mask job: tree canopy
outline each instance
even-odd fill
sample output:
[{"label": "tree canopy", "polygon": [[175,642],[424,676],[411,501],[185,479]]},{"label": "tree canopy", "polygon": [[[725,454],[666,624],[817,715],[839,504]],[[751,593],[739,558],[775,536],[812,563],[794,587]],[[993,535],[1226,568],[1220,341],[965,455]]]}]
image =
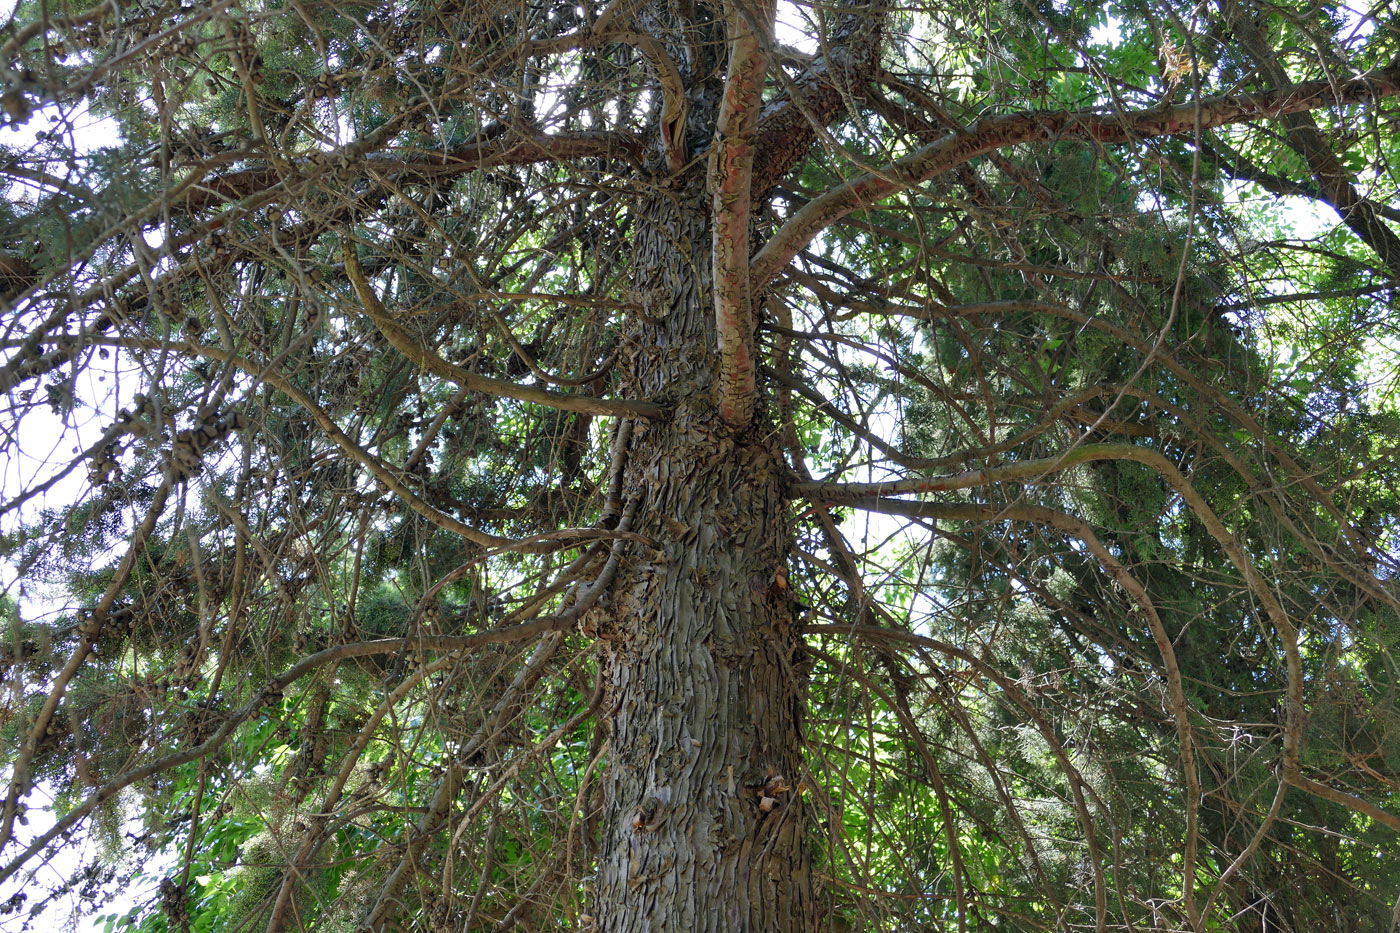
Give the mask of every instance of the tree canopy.
[{"label": "tree canopy", "polygon": [[1400,888],[1400,328],[1400,24],[1389,5],[1157,0],[835,0],[393,0],[23,0],[0,32],[0,319],[1,569],[0,929],[41,930],[74,915],[112,930],[1194,930],[1395,930]]}]

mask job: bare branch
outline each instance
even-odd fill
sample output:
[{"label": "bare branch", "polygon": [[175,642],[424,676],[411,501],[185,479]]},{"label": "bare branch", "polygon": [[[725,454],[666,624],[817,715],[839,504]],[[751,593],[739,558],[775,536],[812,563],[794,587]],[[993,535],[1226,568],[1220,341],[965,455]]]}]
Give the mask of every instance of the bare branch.
[{"label": "bare branch", "polygon": [[[450,149],[403,153],[387,152],[358,156],[346,149],[345,171],[351,175],[378,173],[400,183],[419,182],[448,178],[493,167],[567,161],[585,158],[616,157],[638,160],[642,149],[637,139],[623,134],[602,132],[567,135],[534,134],[473,142]],[[221,202],[238,200],[282,185],[289,177],[285,171],[271,166],[243,169],[202,182],[182,196],[169,198],[173,210],[196,211]],[[328,162],[335,162],[342,153],[333,151],[290,164],[294,173],[315,176]]]},{"label": "bare branch", "polygon": [[883,496],[916,493],[948,491],[986,486],[999,482],[1034,481],[1042,477],[1083,463],[1101,460],[1132,460],[1143,463],[1142,457],[1156,453],[1132,444],[1084,444],[1057,456],[1028,460],[941,476],[870,483],[849,483],[815,482],[794,484],[791,491],[814,501],[855,496]]},{"label": "bare branch", "polygon": [[663,420],[667,413],[666,407],[650,402],[610,400],[561,393],[480,375],[448,362],[424,346],[388,314],[363,273],[353,243],[347,240],[342,249],[347,275],[365,312],[392,345],[417,366],[442,378],[472,390],[496,396],[530,402],[561,410],[648,420]]},{"label": "bare branch", "polygon": [[454,652],[489,644],[507,643],[544,635],[571,627],[576,620],[575,614],[568,612],[501,629],[494,629],[466,636],[427,635],[345,644],[328,648],[306,658],[271,680],[264,693],[228,714],[226,720],[209,739],[123,773],[105,784],[65,814],[6,865],[0,867],[0,883],[6,880],[24,867],[27,861],[73,828],[100,805],[130,785],[188,762],[206,757],[222,748],[238,728],[266,704],[268,698],[316,669],[346,659],[398,653],[414,650]]}]

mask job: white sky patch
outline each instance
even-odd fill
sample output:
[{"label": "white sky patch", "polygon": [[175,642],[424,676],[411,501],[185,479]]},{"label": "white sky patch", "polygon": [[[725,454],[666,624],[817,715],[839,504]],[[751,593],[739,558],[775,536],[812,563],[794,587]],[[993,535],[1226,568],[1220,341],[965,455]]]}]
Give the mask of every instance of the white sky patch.
[{"label": "white sky patch", "polygon": [[780,44],[808,54],[816,54],[819,49],[819,44],[809,18],[803,8],[790,0],[779,0],[776,9],[775,37]]},{"label": "white sky patch", "polygon": [[[50,858],[37,860],[38,865],[13,877],[0,886],[0,903],[22,890],[29,896],[23,908],[0,923],[0,930],[19,930],[20,922],[28,921],[24,928],[35,933],[105,933],[105,916],[125,916],[139,904],[153,902],[157,895],[158,881],[176,866],[170,855],[157,854],[144,859],[138,855],[127,868],[139,864],[142,870],[118,896],[104,902],[83,901],[72,890],[53,899],[37,917],[29,917],[29,911],[48,898],[48,891],[64,884],[85,864],[92,864],[98,857],[94,838],[80,828],[72,837],[73,841],[63,846]],[[50,809],[31,809],[28,814],[27,836],[21,835],[21,842],[25,843],[50,829],[56,822]],[[52,807],[53,791],[41,786],[32,793],[30,801],[37,804],[43,799]],[[139,835],[145,829],[139,820],[129,820],[121,831]]]},{"label": "white sky patch", "polygon": [[1089,38],[1091,43],[1098,46],[1117,47],[1123,43],[1122,21],[1117,16],[1110,14],[1104,23],[1094,28],[1090,33]]},{"label": "white sky patch", "polygon": [[1316,201],[1300,197],[1286,197],[1277,199],[1275,207],[1280,223],[1294,235],[1303,238],[1312,238],[1324,235],[1339,223],[1339,219],[1334,211],[1328,206]]},{"label": "white sky patch", "polygon": [[[7,502],[52,475],[56,466],[69,464],[79,451],[96,442],[122,402],[129,403],[136,380],[123,378],[117,367],[118,353],[105,362],[95,358],[67,381],[75,399],[71,411],[60,416],[46,402],[42,385],[35,383],[32,405],[20,422],[20,435],[0,469],[0,501]],[[25,124],[0,130],[0,142],[31,166],[61,178],[69,175],[68,158],[80,159],[98,149],[117,146],[122,140],[116,119],[93,116],[83,102],[40,106]],[[102,929],[101,914],[125,913],[154,894],[156,879],[130,887],[116,900],[100,905],[82,905],[73,894],[55,900],[40,916],[30,919],[27,911],[96,856],[91,839],[81,829],[74,837],[77,842],[43,861],[32,874],[25,872],[0,888],[0,902],[31,884],[30,900],[16,917],[30,921],[29,928],[40,933],[72,929],[76,911],[77,931],[96,933]],[[22,619],[30,620],[64,610],[67,601],[42,586],[20,579],[13,564],[0,560],[0,590],[16,599]],[[80,500],[89,485],[86,464],[80,464],[66,476],[22,507],[17,515],[6,516],[4,531],[11,531],[13,521],[32,521],[43,508],[62,509]],[[35,186],[15,181],[0,187],[0,195],[17,204],[34,203],[42,192]],[[28,831],[35,835],[52,825],[55,817],[43,808],[30,810]],[[0,24],[12,17],[18,0],[0,0]],[[38,787],[28,801],[39,808],[53,795]],[[11,393],[11,405],[18,402],[20,392]]]},{"label": "white sky patch", "polygon": [[1348,28],[1342,37],[1342,43],[1347,46],[1358,40],[1370,37],[1375,31],[1378,17],[1390,9],[1390,0],[1383,0],[1366,10],[1342,4],[1337,8]]},{"label": "white sky patch", "polygon": [[[38,108],[24,125],[10,124],[0,132],[0,143],[15,153],[30,166],[62,178],[68,174],[67,162],[70,155],[79,158],[100,148],[113,147],[121,142],[119,125],[116,120],[106,117],[100,118],[92,116],[85,105],[81,103],[61,111],[58,105],[51,104]],[[40,189],[10,175],[0,194],[10,201],[19,204],[32,203],[40,193]]]}]

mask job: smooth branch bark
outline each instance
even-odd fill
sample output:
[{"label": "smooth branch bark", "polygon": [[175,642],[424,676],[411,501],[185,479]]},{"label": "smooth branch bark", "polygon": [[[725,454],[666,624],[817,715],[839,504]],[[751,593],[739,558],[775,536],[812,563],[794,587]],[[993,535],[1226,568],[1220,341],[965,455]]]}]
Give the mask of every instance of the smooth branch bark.
[{"label": "smooth branch bark", "polygon": [[1342,82],[1315,81],[1275,88],[1265,92],[1230,94],[1168,107],[1123,112],[1081,111],[1037,111],[1001,115],[981,121],[966,131],[948,134],[879,169],[858,176],[809,201],[787,220],[755,257],[751,267],[751,287],[758,293],[821,231],[844,216],[1006,146],[1041,140],[1123,143],[1153,137],[1192,134],[1202,130],[1263,117],[1275,118],[1317,109],[1400,94],[1400,68],[1391,68]]}]

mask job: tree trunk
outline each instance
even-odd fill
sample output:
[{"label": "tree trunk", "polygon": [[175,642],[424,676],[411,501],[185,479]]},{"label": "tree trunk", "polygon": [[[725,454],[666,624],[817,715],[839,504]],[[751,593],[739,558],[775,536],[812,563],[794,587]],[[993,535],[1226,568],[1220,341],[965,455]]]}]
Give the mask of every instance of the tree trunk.
[{"label": "tree trunk", "polygon": [[635,240],[639,296],[646,307],[629,359],[632,393],[675,405],[674,419],[635,428],[624,490],[639,506],[636,528],[662,542],[659,551],[637,551],[620,575],[609,604],[590,620],[607,647],[610,721],[610,766],[604,782],[606,806],[596,882],[595,924],[603,931],[810,931],[816,928],[807,825],[797,784],[801,773],[800,732],[805,689],[785,569],[789,546],[778,451],[761,423],[736,435],[721,422],[715,403],[715,343],[709,289],[709,230],[700,195],[680,202],[674,194],[658,198],[640,214],[648,219]]}]

